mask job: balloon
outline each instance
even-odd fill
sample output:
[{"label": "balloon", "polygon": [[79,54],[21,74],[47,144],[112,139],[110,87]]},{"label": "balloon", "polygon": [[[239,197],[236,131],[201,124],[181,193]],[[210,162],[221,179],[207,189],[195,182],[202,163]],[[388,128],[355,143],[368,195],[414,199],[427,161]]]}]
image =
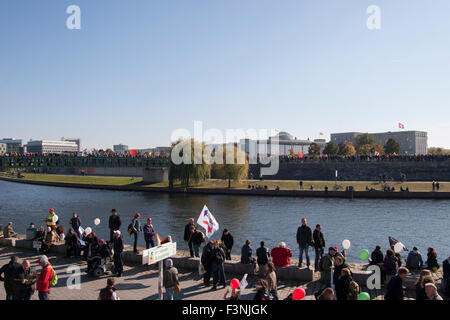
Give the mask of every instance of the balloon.
[{"label": "balloon", "polygon": [[88,226],[85,230],[86,235],[90,234],[92,231],[93,230],[89,227]]},{"label": "balloon", "polygon": [[94,223],[96,226],[100,224],[100,222],[101,222],[99,218],[96,218],[94,221]]},{"label": "balloon", "polygon": [[397,242],[394,246],[394,249],[395,253],[399,253],[403,250],[404,246],[401,242]]},{"label": "balloon", "polygon": [[358,295],[357,300],[371,300],[370,295],[366,292],[362,292]]},{"label": "balloon", "polygon": [[343,239],[342,245],[345,250],[348,250],[350,248],[351,244],[351,242],[349,240],[345,239],[344,241]]},{"label": "balloon", "polygon": [[306,293],[304,289],[302,288],[298,288],[294,290],[292,297],[293,300],[302,300],[306,295]]},{"label": "balloon", "polygon": [[234,278],[235,279],[232,279],[230,283],[230,287],[233,289],[237,289],[239,287],[240,283],[238,279]]},{"label": "balloon", "polygon": [[360,259],[363,260],[367,260],[369,257],[369,251],[365,249],[363,249],[360,253]]},{"label": "balloon", "polygon": [[52,217],[52,222],[55,223],[57,222],[59,218],[58,217],[56,214]]}]

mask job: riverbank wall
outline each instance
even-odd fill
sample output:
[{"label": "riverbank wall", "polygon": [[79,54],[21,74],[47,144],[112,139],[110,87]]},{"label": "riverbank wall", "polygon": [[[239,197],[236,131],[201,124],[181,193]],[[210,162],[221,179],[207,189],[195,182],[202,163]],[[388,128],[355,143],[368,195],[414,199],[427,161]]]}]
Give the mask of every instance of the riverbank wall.
[{"label": "riverbank wall", "polygon": [[24,180],[26,179],[4,177],[0,176],[0,180],[19,183],[48,186],[106,190],[123,191],[155,192],[175,194],[202,194],[225,195],[256,196],[263,196],[302,197],[340,198],[356,199],[358,198],[375,199],[432,199],[436,200],[443,199],[450,199],[450,192],[401,192],[365,191],[327,191],[305,190],[261,190],[239,189],[215,188],[178,188],[170,189],[166,187],[149,187],[137,185],[127,185],[123,186],[117,185],[90,184],[80,183],[50,182],[46,181]]}]

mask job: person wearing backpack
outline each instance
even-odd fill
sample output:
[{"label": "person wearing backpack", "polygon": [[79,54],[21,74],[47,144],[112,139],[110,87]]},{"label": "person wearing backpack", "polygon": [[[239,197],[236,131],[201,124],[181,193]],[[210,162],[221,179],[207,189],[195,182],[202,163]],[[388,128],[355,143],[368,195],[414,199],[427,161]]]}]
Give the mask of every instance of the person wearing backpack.
[{"label": "person wearing backpack", "polygon": [[56,285],[58,280],[56,273],[49,262],[47,256],[43,255],[36,262],[40,264],[42,268],[36,283],[36,289],[38,293],[39,300],[50,300],[49,296],[51,287]]},{"label": "person wearing backpack", "polygon": [[319,263],[322,258],[324,253],[325,241],[322,231],[321,232],[322,229],[320,224],[317,224],[315,229],[313,233],[314,246],[315,250],[315,271],[320,271]]},{"label": "person wearing backpack", "polygon": [[139,233],[143,230],[142,229],[139,218],[140,219],[141,216],[140,213],[136,213],[132,221],[128,227],[128,231],[130,235],[134,235],[133,253],[138,254],[137,246],[138,238]]},{"label": "person wearing backpack", "polygon": [[335,282],[336,298],[338,300],[356,300],[360,290],[358,285],[352,278],[351,273],[349,268],[343,268],[338,278],[339,279]]}]

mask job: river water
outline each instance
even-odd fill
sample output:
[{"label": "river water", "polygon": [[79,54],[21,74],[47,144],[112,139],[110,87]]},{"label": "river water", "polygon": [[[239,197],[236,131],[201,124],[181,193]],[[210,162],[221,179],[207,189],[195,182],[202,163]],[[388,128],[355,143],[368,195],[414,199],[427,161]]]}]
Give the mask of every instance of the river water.
[{"label": "river water", "polygon": [[[309,226],[322,225],[327,247],[336,245],[341,249],[342,240],[349,239],[352,245],[348,253],[349,261],[357,263],[361,249],[372,250],[376,244],[380,244],[385,252],[388,246],[388,236],[392,236],[402,242],[409,248],[416,245],[425,256],[427,246],[432,246],[437,250],[439,262],[450,255],[450,200],[428,200],[334,199],[213,195],[174,195],[155,193],[111,191],[53,187],[22,184],[0,181],[0,223],[4,226],[9,221],[13,221],[15,232],[24,233],[30,222],[34,222],[38,226],[43,225],[49,208],[53,208],[66,228],[73,212],[77,212],[81,219],[83,227],[90,226],[100,237],[109,238],[109,232],[107,224],[111,209],[115,207],[122,219],[122,232],[126,243],[131,244],[133,239],[124,231],[137,211],[142,214],[142,225],[148,217],[152,217],[156,231],[163,237],[170,234],[181,249],[188,249],[183,240],[184,227],[191,216],[197,219],[205,203],[220,224],[220,230],[212,238],[220,238],[223,228],[229,228],[235,239],[234,253],[240,253],[240,249],[246,239],[252,239],[254,252],[262,239],[271,248],[284,240],[293,251],[294,256],[298,257],[298,248],[296,242],[296,232],[302,217],[307,217]],[[100,218],[101,222],[99,226],[95,226],[93,222],[95,218]],[[144,246],[144,237],[140,236],[139,245]],[[311,251],[311,259],[315,255]]]}]

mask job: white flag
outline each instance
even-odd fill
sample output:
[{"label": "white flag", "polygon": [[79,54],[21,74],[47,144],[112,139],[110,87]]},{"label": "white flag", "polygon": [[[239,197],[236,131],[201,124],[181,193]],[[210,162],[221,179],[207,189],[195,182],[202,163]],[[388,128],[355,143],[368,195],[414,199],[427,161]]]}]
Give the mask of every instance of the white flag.
[{"label": "white flag", "polygon": [[241,281],[240,282],[240,287],[239,285],[240,290],[244,290],[248,285],[248,282],[246,281],[247,277],[248,274],[246,273],[243,277]]},{"label": "white flag", "polygon": [[219,229],[219,225],[218,223],[212,214],[209,210],[206,205],[203,208],[197,221],[198,224],[204,228],[206,232],[206,236],[209,238],[211,237],[213,233]]}]

